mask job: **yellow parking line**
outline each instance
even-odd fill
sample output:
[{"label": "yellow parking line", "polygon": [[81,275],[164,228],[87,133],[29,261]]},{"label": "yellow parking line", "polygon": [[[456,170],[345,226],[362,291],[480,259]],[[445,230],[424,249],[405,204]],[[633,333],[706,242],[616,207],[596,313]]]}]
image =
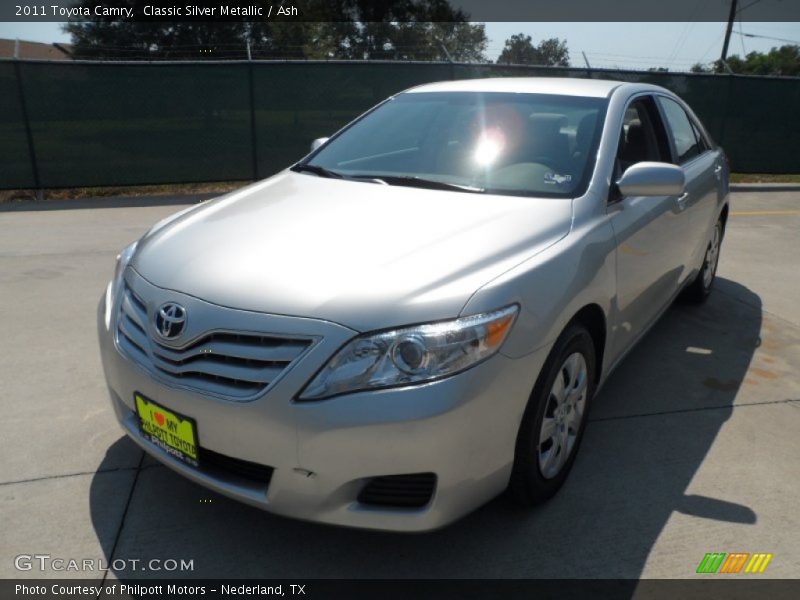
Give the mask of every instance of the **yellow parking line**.
[{"label": "yellow parking line", "polygon": [[732,216],[773,216],[796,215],[800,215],[800,210],[778,210],[770,211],[733,211],[729,214]]}]

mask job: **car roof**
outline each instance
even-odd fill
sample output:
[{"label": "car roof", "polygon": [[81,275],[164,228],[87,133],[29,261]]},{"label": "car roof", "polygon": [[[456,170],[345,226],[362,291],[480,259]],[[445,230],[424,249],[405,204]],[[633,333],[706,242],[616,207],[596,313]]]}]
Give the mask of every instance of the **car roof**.
[{"label": "car roof", "polygon": [[[472,79],[439,82],[418,86],[410,89],[405,93],[440,92],[497,92],[520,93],[534,93],[594,97],[608,97],[613,91],[621,86],[634,87],[631,83],[608,80],[585,79],[566,77],[553,78],[535,77],[496,77],[498,78]],[[658,86],[637,86],[644,87],[656,89]]]}]

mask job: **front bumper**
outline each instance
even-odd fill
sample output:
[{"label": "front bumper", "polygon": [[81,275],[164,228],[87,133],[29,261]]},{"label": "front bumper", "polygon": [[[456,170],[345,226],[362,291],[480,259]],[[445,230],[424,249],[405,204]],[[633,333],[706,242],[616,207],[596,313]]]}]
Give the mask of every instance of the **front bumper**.
[{"label": "front bumper", "polygon": [[[331,524],[394,531],[424,531],[441,527],[465,515],[501,492],[507,485],[513,461],[517,431],[530,392],[547,354],[542,350],[516,360],[500,354],[458,375],[419,386],[350,394],[315,402],[294,402],[294,397],[344,340],[356,333],[335,324],[297,318],[298,334],[320,335],[328,340],[300,359],[278,384],[250,402],[233,402],[176,387],[157,379],[122,354],[115,343],[114,332],[105,326],[105,297],[98,308],[98,327],[102,362],[115,414],[127,435],[152,456],[193,481],[232,498],[280,515]],[[200,447],[225,456],[274,468],[269,483],[255,482],[217,468],[193,468],[173,458],[141,436],[134,412],[133,392],[139,392],[170,409],[196,420]],[[438,480],[431,501],[422,508],[375,507],[358,502],[359,494],[371,477],[433,472]],[[294,318],[280,316],[282,324]],[[173,298],[180,294],[163,290]]]}]

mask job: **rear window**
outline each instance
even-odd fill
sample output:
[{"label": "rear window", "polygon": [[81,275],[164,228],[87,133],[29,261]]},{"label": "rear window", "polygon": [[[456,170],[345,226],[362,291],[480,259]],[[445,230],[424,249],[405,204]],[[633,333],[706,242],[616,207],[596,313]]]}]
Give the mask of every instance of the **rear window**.
[{"label": "rear window", "polygon": [[681,164],[688,161],[702,153],[703,148],[695,132],[695,129],[683,108],[677,103],[671,99],[660,96],[658,100],[664,112],[668,126],[672,134],[677,154],[677,162]]}]

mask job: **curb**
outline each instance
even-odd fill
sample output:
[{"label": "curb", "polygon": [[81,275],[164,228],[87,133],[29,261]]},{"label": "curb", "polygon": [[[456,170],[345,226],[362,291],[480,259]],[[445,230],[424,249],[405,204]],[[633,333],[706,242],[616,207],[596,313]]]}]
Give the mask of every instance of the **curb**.
[{"label": "curb", "polygon": [[796,183],[732,183],[728,186],[731,191],[763,192],[777,192],[800,191],[800,184]]}]

